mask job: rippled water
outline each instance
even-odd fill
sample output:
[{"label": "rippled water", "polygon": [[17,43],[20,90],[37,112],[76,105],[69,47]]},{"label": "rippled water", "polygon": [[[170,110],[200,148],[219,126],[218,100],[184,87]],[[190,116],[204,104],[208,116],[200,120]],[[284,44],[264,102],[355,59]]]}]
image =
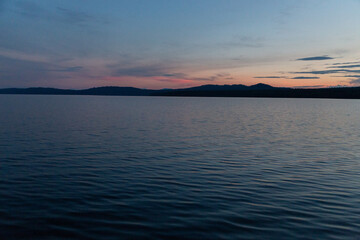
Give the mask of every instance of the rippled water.
[{"label": "rippled water", "polygon": [[360,100],[207,98],[117,97],[75,96],[20,96],[2,95],[0,109],[0,239],[241,239],[360,239]]}]

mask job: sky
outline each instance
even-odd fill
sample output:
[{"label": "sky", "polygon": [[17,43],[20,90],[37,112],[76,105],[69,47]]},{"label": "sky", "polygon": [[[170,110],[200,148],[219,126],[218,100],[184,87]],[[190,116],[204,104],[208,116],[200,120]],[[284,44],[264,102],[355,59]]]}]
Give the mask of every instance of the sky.
[{"label": "sky", "polygon": [[51,87],[71,89],[79,89],[103,86],[127,86],[152,89],[181,88],[210,84],[239,84],[250,85],[258,83],[264,83],[279,87],[301,87],[305,88],[339,86],[360,86],[360,0],[105,0],[0,0],[0,88],[17,87]]}]

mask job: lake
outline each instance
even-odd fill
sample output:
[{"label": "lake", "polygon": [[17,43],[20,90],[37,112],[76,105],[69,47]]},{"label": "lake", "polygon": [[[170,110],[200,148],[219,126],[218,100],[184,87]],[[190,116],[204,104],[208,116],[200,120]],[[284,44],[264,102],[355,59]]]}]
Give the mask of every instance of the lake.
[{"label": "lake", "polygon": [[0,95],[0,239],[342,239],[360,239],[360,100],[225,98],[61,96],[17,95]]}]

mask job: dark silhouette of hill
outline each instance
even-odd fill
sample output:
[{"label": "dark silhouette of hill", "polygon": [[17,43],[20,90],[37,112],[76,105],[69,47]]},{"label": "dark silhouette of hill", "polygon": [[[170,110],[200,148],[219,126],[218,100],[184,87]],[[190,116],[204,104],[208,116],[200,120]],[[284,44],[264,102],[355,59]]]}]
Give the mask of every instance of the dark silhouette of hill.
[{"label": "dark silhouette of hill", "polygon": [[180,89],[171,89],[171,91],[220,91],[239,90],[259,89],[272,89],[275,87],[261,83],[258,84],[250,86],[248,86],[240,84],[234,85],[204,85],[190,88]]},{"label": "dark silhouette of hill", "polygon": [[95,87],[97,88],[93,88],[82,90],[78,90],[78,92],[82,95],[114,95],[133,96],[145,96],[150,95],[157,90],[152,90],[142,89],[131,87]]},{"label": "dark silhouette of hill", "polygon": [[175,91],[209,91],[226,90],[242,90],[247,88],[247,86],[239,84],[240,85],[214,85],[208,84],[210,85],[205,85],[194,87],[182,89],[175,89]]},{"label": "dark silhouette of hill", "polygon": [[260,88],[256,88],[256,85],[240,90],[200,90],[194,91],[192,90],[168,91],[157,94],[157,95],[162,96],[183,96],[206,97],[258,97],[281,98],[329,98],[352,99],[360,99],[360,87],[327,88],[315,89],[300,89],[286,88],[266,87],[260,86]]},{"label": "dark silhouette of hill", "polygon": [[33,94],[56,95],[103,95],[126,96],[146,96],[150,95],[156,90],[151,90],[141,89],[130,87],[98,87],[94,88],[80,90],[69,90],[50,88],[28,88],[24,89],[18,88],[14,88],[0,89],[0,94]]},{"label": "dark silhouette of hill", "polygon": [[317,89],[304,89],[282,88],[273,87],[265,84],[260,83],[252,86],[238,85],[205,85],[196,87],[180,89],[174,89],[152,90],[129,87],[99,87],[81,90],[73,90],[50,88],[14,88],[0,89],[0,94],[31,94],[54,95],[100,95],[123,96],[183,96],[206,97],[258,97],[281,98],[332,98],[355,99],[360,99],[360,87],[325,88]]},{"label": "dark silhouette of hill", "polygon": [[266,89],[274,89],[275,87],[265,84],[261,83],[260,83],[247,87],[250,89],[263,89],[261,90]]},{"label": "dark silhouette of hill", "polygon": [[68,90],[52,88],[45,88],[38,87],[34,88],[12,88],[0,89],[0,94],[36,94],[55,95],[67,95],[76,94],[76,90]]}]

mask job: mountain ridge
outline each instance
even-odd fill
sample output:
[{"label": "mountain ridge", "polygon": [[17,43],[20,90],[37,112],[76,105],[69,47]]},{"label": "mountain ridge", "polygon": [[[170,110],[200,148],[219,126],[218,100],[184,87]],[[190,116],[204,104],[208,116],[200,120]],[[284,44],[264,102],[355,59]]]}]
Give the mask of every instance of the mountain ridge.
[{"label": "mountain ridge", "polygon": [[95,87],[87,89],[76,90],[41,87],[21,88],[6,88],[0,89],[0,94],[20,94],[43,95],[91,95],[114,96],[177,96],[210,97],[260,97],[283,98],[333,98],[356,99],[360,99],[360,87],[318,88],[320,89],[302,89],[275,87],[262,83],[248,86],[240,84],[228,85],[214,85],[210,84],[187,88],[177,89],[163,89],[159,90],[143,89],[132,87],[121,87],[113,86]]}]

